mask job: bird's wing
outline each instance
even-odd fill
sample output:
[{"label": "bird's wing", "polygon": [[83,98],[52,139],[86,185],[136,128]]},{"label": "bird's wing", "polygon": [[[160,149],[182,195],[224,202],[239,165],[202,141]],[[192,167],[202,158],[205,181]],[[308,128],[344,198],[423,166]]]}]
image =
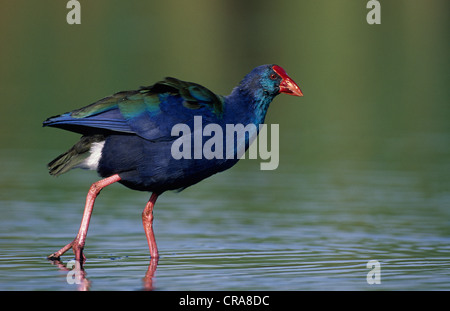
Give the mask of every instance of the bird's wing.
[{"label": "bird's wing", "polygon": [[174,125],[182,123],[192,126],[195,116],[202,116],[206,122],[218,122],[222,117],[224,106],[223,97],[215,94],[203,86],[194,83],[182,81],[174,78],[168,78],[148,87],[142,87],[138,90],[119,92],[80,109],[47,119],[42,125],[56,127],[84,134],[100,132],[117,132],[135,134],[149,140],[172,140],[171,130]]}]

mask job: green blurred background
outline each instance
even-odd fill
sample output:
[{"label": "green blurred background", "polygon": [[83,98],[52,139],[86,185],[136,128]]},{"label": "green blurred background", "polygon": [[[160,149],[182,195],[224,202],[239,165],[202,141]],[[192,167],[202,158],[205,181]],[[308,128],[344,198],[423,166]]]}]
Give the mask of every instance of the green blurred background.
[{"label": "green blurred background", "polygon": [[[205,85],[217,93],[226,94],[255,66],[267,63],[276,63],[284,67],[288,73],[301,87],[305,95],[302,99],[280,95],[269,110],[267,123],[280,123],[282,153],[295,152],[302,161],[328,160],[338,157],[369,159],[397,155],[399,160],[412,162],[431,161],[441,145],[449,143],[450,117],[448,84],[450,75],[449,52],[449,1],[381,1],[381,25],[368,25],[366,2],[350,0],[334,1],[145,1],[138,0],[120,1],[81,1],[81,25],[66,24],[66,1],[43,0],[39,1],[1,1],[0,9],[0,89],[1,97],[0,148],[28,150],[39,149],[64,149],[77,139],[59,130],[41,128],[41,122],[48,117],[84,106],[112,93],[151,84],[165,76],[173,76]],[[394,138],[390,144],[383,143],[386,137]]]},{"label": "green blurred background", "polygon": [[[449,289],[450,123],[450,39],[450,0],[381,0],[381,25],[368,25],[366,0],[266,1],[203,1],[81,0],[81,25],[67,25],[67,0],[0,0],[0,250],[0,289],[58,289],[66,283],[44,257],[69,241],[77,231],[87,187],[99,178],[93,173],[76,170],[55,180],[48,175],[44,164],[77,142],[79,135],[41,126],[45,118],[79,108],[118,91],[138,88],[169,76],[199,83],[224,96],[252,69],[260,64],[277,63],[302,87],[304,98],[281,95],[270,106],[266,122],[280,124],[280,163],[277,171],[259,171],[259,161],[240,161],[237,167],[177,194],[168,192],[158,203],[155,220],[157,238],[163,257],[159,266],[158,287],[164,289],[354,289],[369,288],[366,282],[366,262],[371,259],[382,260],[383,289]],[[89,276],[93,277],[97,289],[135,288],[147,269],[148,251],[138,216],[149,195],[113,185],[97,204],[88,242]],[[109,259],[124,255],[123,265]],[[129,275],[134,266],[135,278]]]}]

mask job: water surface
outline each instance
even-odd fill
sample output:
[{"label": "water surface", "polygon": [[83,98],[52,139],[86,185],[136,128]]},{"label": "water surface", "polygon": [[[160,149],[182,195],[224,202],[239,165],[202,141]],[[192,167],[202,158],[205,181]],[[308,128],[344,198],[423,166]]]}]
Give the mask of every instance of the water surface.
[{"label": "water surface", "polygon": [[[247,162],[180,193],[166,193],[158,200],[155,210],[155,232],[161,256],[152,280],[153,290],[450,290],[449,165],[444,158],[414,169],[404,164],[386,161],[363,161],[339,159],[315,165],[313,160],[303,165],[289,157],[291,162],[281,162],[280,169],[273,171],[258,171],[258,162]],[[46,174],[45,163],[59,151],[7,150],[1,152],[1,161],[4,165],[1,175],[0,290],[76,290],[77,286],[66,283],[67,272],[46,260],[46,256],[72,240],[78,230],[87,189],[97,178],[93,172],[77,170],[55,179]],[[140,215],[149,195],[127,189],[119,185],[113,185],[103,190],[95,205],[85,251],[87,258],[85,269],[91,290],[142,290],[145,285],[143,281],[150,263],[148,250]],[[381,268],[381,284],[368,285],[366,279],[369,270],[366,266],[369,260],[378,260]],[[69,251],[62,259],[64,265],[74,257]]]}]

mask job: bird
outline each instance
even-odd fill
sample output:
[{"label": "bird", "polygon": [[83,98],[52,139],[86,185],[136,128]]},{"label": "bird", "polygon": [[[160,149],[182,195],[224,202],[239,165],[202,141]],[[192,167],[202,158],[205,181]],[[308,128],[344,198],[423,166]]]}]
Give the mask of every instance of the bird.
[{"label": "bird", "polygon": [[[230,168],[238,162],[238,157],[217,157],[212,159],[201,157],[174,159],[173,154],[173,143],[182,137],[173,135],[173,129],[176,125],[183,124],[192,127],[195,119],[201,117],[202,129],[211,124],[224,129],[227,124],[258,125],[263,124],[270,104],[279,93],[303,97],[301,89],[290,77],[282,67],[274,64],[260,65],[250,71],[227,96],[218,95],[199,84],[168,77],[152,85],[134,90],[118,92],[79,109],[49,118],[43,122],[43,126],[54,127],[81,134],[81,139],[66,151],[47,164],[50,175],[58,176],[75,168],[95,170],[102,179],[92,184],[89,189],[79,230],[74,240],[47,257],[50,260],[59,260],[62,255],[70,249],[74,252],[76,261],[84,264],[86,258],[83,252],[95,199],[103,188],[117,182],[131,189],[152,193],[142,213],[142,220],[151,258],[160,258],[153,229],[153,208],[158,197],[166,191],[180,191],[197,183],[215,174]],[[247,150],[251,139],[246,135],[242,145]],[[239,141],[233,146],[235,155],[238,151]],[[192,134],[186,140],[194,139]]]}]

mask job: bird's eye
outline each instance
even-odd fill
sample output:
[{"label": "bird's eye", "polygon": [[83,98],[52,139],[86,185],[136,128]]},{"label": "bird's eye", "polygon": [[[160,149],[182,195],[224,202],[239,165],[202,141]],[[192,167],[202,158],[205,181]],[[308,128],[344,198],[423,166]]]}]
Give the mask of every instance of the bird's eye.
[{"label": "bird's eye", "polygon": [[277,77],[277,75],[273,73],[270,75],[270,79],[275,80]]}]

